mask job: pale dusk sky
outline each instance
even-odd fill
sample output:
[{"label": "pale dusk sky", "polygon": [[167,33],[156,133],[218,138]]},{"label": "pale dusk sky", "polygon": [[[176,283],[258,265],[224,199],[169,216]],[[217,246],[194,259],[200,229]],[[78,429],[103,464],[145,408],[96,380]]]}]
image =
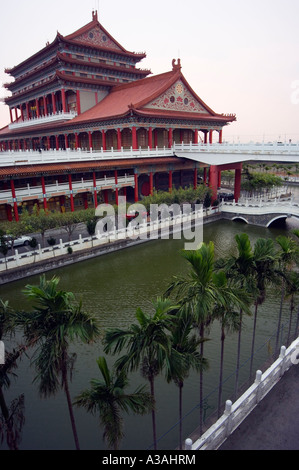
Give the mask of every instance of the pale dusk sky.
[{"label": "pale dusk sky", "polygon": [[[1,0],[2,6],[0,18],[0,100],[10,94],[2,85],[12,80],[3,70],[18,64],[44,47],[47,41],[52,42],[58,30],[62,35],[68,35],[91,21],[93,9],[97,9],[100,23],[128,51],[146,52],[147,57],[136,66],[149,69],[155,74],[171,71],[173,58],[180,58],[184,76],[198,96],[217,113],[233,113],[237,115],[237,122],[224,129],[223,140],[247,142],[251,140],[258,141],[286,140],[299,141],[299,37],[298,30],[299,0],[216,0],[209,2],[198,0],[153,0],[148,2],[133,0],[105,2],[101,0],[54,0],[50,2],[34,0],[5,2]],[[9,123],[8,107],[0,102],[0,129]]]}]

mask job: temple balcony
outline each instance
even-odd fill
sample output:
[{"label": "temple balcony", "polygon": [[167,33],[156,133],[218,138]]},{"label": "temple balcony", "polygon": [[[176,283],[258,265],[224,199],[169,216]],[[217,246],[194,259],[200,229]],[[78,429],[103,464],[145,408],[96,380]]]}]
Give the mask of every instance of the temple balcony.
[{"label": "temple balcony", "polygon": [[70,111],[72,112],[59,112],[54,114],[50,114],[43,116],[37,117],[22,121],[20,118],[19,121],[9,124],[9,128],[10,130],[23,128],[31,126],[36,126],[42,124],[52,123],[62,121],[66,121],[71,120],[78,115],[77,114],[76,112]]},{"label": "temple balcony", "polygon": [[[26,186],[15,189],[16,197],[19,202],[38,199],[42,200],[44,196],[42,186],[34,186],[29,184]],[[60,195],[64,195],[69,196],[71,192],[68,182],[59,183],[57,180],[54,184],[46,184],[45,188],[47,199]],[[93,180],[86,180],[82,178],[80,181],[72,181],[72,191],[73,195],[83,192],[94,192],[95,189]],[[96,190],[100,191],[104,189],[116,189],[115,177],[106,177],[96,180]],[[125,176],[118,176],[117,186],[118,188],[130,186],[134,187],[134,176],[126,174]],[[7,190],[0,190],[0,204],[7,203],[12,204],[13,201],[11,189]]]}]

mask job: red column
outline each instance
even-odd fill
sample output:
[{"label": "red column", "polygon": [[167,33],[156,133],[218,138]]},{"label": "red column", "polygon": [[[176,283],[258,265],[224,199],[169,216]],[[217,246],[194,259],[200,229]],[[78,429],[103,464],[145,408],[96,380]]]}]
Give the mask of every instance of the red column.
[{"label": "red column", "polygon": [[150,127],[148,131],[148,145],[150,149],[152,149],[152,145],[153,141],[152,136],[153,138],[152,132],[152,128]]},{"label": "red column", "polygon": [[197,128],[194,132],[194,144],[197,144],[198,142],[198,132]]},{"label": "red column", "polygon": [[29,105],[29,104],[30,103],[26,102],[26,108],[27,120],[31,119],[30,118]]},{"label": "red column", "polygon": [[71,207],[71,211],[74,212],[74,201],[72,185],[72,178],[70,173],[68,176],[69,182],[70,198]]},{"label": "red column", "polygon": [[59,150],[59,140],[58,135],[55,135],[56,149],[57,150]]},{"label": "red column", "polygon": [[173,144],[173,130],[170,128],[168,132],[168,148],[171,148]]},{"label": "red column", "polygon": [[93,174],[93,178],[94,194],[94,204],[96,209],[98,205],[97,198],[97,190],[96,185],[97,187],[96,182],[96,175],[94,171]]},{"label": "red column", "polygon": [[23,107],[21,104],[20,108],[21,114],[21,120],[24,121],[24,116]]},{"label": "red column", "polygon": [[213,130],[210,130],[209,135],[209,143],[212,144],[213,142]]},{"label": "red column", "polygon": [[68,147],[68,136],[69,135],[65,134],[65,144],[66,150]]},{"label": "red column", "polygon": [[197,178],[198,174],[197,169],[196,167],[194,170],[194,188],[196,191],[197,187]]},{"label": "red column", "polygon": [[88,132],[89,144],[89,149],[92,149],[92,135],[91,131]]},{"label": "red column", "polygon": [[84,209],[87,210],[88,208],[88,202],[87,193],[83,193],[83,195]]},{"label": "red column", "polygon": [[242,169],[236,169],[235,172],[235,181],[234,194],[234,198],[237,203],[240,197],[241,191],[241,179]]},{"label": "red column", "polygon": [[115,193],[115,202],[118,207],[119,202],[118,199],[119,190],[118,189],[118,178],[117,171],[116,169],[114,173],[115,175],[115,186],[116,184]]},{"label": "red column", "polygon": [[6,204],[6,209],[7,219],[8,221],[12,221],[13,220],[12,213],[12,209],[10,205],[8,204]]},{"label": "red column", "polygon": [[16,195],[14,183],[13,179],[10,180],[11,186],[12,196],[13,200],[14,210],[15,219],[18,223],[19,220],[18,209],[16,198]]},{"label": "red column", "polygon": [[106,150],[106,135],[105,130],[102,130],[102,144],[103,150]]},{"label": "red column", "polygon": [[121,150],[122,145],[121,132],[121,131],[118,127],[117,132],[117,146],[118,150]]},{"label": "red column", "polygon": [[135,188],[134,191],[135,203],[139,202],[138,201],[138,175],[136,172],[134,175]]},{"label": "red column", "polygon": [[208,132],[205,132],[204,135],[204,144],[208,144],[207,143]]},{"label": "red column", "polygon": [[43,199],[44,210],[46,211],[47,209],[47,203],[46,194],[45,181],[43,176],[42,175],[41,181],[42,185]]},{"label": "red column", "polygon": [[150,195],[153,195],[153,174],[151,171],[149,176],[150,190]]},{"label": "red column", "polygon": [[52,102],[53,114],[56,114],[57,110],[56,109],[56,105],[55,94],[56,93],[52,92]]},{"label": "red column", "polygon": [[217,166],[213,165],[210,166],[209,183],[209,187],[211,188],[212,192],[212,201],[215,201],[217,198],[217,191],[218,177],[218,173]]},{"label": "red column", "polygon": [[17,109],[15,106],[14,110],[15,108],[15,120],[18,121],[18,118]]},{"label": "red column", "polygon": [[78,134],[76,132],[75,134],[75,149],[77,150],[79,146]]},{"label": "red column", "polygon": [[39,104],[39,100],[37,99],[35,100],[36,104],[36,116],[39,117],[40,115]]},{"label": "red column", "polygon": [[48,115],[47,114],[47,103],[46,96],[43,96],[44,110],[44,116]]},{"label": "red column", "polygon": [[80,92],[78,89],[76,92],[76,96],[77,110],[77,114],[80,115],[81,113],[81,105],[80,96]]},{"label": "red column", "polygon": [[105,204],[108,204],[109,202],[108,194],[108,190],[104,190],[104,200]]},{"label": "red column", "polygon": [[65,91],[63,88],[61,91],[62,100],[62,104],[63,112],[64,112],[68,111],[66,109],[66,100]]},{"label": "red column", "polygon": [[137,150],[138,149],[137,144],[137,134],[136,127],[133,126],[132,129],[132,146],[133,150]]},{"label": "red column", "polygon": [[172,192],[172,172],[170,169],[169,174],[169,192]]},{"label": "red column", "polygon": [[10,116],[10,120],[12,124],[13,121],[12,110],[13,109],[9,108]]},{"label": "red column", "polygon": [[222,128],[219,132],[219,144],[222,144],[223,140],[222,141],[223,137],[223,132]]}]

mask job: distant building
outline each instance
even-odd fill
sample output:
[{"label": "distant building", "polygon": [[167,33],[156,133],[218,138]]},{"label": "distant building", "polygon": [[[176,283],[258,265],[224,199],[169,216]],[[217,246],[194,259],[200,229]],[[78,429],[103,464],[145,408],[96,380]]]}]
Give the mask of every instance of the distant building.
[{"label": "distant building", "polygon": [[[17,220],[24,206],[30,209],[36,203],[49,210],[73,211],[77,208],[96,207],[100,201],[117,203],[120,194],[126,195],[129,200],[136,201],[158,189],[168,190],[174,187],[196,185],[198,168],[208,166],[183,158],[178,158],[170,150],[174,143],[213,143],[213,139],[221,143],[223,128],[237,119],[234,115],[217,114],[204,103],[191,88],[182,73],[180,60],[172,60],[172,70],[158,75],[151,75],[151,71],[138,68],[137,64],[146,57],[145,53],[129,52],[110,35],[99,22],[97,12],[93,12],[91,22],[68,36],[57,35],[53,42],[16,66],[5,70],[15,80],[5,86],[12,94],[4,100],[10,111],[11,122],[0,131],[0,219]],[[210,181],[215,192],[215,182],[219,175],[214,174]]]}]

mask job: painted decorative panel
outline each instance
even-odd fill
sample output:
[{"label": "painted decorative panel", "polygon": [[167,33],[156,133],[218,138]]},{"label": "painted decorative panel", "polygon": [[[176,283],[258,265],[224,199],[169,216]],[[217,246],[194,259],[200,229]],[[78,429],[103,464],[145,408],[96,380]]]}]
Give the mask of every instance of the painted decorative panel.
[{"label": "painted decorative panel", "polygon": [[75,41],[87,43],[91,45],[94,45],[111,49],[120,50],[119,46],[115,43],[102,31],[100,27],[97,26],[77,37],[73,40]]},{"label": "painted decorative panel", "polygon": [[186,86],[180,81],[178,81],[170,88],[164,93],[154,100],[144,107],[144,108],[170,110],[175,111],[198,113],[203,114],[209,114],[207,110],[198,102],[190,92]]}]

